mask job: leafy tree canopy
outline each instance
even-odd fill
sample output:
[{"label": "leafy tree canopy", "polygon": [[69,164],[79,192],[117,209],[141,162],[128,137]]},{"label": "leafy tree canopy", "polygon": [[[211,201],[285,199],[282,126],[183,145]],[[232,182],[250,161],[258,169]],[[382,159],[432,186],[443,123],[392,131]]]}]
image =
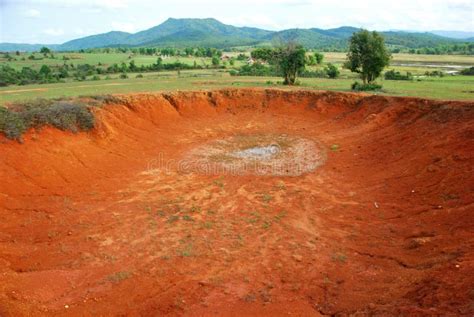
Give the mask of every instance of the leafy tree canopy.
[{"label": "leafy tree canopy", "polygon": [[366,30],[361,30],[360,32],[354,33],[350,39],[349,50],[345,66],[352,71],[360,74],[364,84],[373,82],[381,73],[384,68],[389,65],[389,63],[391,56],[386,47],[385,48],[384,38],[377,32],[370,32]]}]

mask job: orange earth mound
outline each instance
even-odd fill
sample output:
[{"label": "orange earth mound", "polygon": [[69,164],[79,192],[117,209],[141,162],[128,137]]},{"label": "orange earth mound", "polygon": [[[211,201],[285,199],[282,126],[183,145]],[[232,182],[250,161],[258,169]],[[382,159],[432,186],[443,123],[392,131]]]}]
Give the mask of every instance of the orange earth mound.
[{"label": "orange earth mound", "polygon": [[[97,121],[96,130],[74,134],[49,128],[28,132],[23,143],[0,139],[0,316],[151,316],[174,315],[203,316],[350,315],[474,315],[474,172],[474,103],[321,92],[246,89],[162,94],[142,94],[122,96],[124,103],[94,110]],[[316,163],[297,175],[246,172],[234,174],[221,169],[211,172],[182,167],[181,163],[207,145],[221,142],[234,149],[231,158],[223,151],[206,158],[223,165],[242,160],[241,153],[252,146],[267,147],[279,141],[282,161],[289,162],[293,156]],[[309,145],[299,152],[295,139]],[[290,139],[280,143],[278,135]]]}]

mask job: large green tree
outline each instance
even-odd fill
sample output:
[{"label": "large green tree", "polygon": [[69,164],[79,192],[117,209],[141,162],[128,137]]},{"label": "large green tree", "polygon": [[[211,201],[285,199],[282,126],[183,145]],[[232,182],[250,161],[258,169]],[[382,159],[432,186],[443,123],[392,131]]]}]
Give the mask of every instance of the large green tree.
[{"label": "large green tree", "polygon": [[260,60],[269,61],[273,59],[275,51],[271,48],[257,48],[251,52],[251,57],[257,60]]},{"label": "large green tree", "polygon": [[359,73],[364,83],[364,84],[371,83],[378,77],[379,77],[384,68],[389,65],[389,63],[391,56],[386,47],[385,46],[384,39],[378,32],[370,32],[366,30],[361,30],[361,31],[354,33],[350,39],[349,51],[347,57],[346,67],[353,72]]},{"label": "large green tree", "polygon": [[45,54],[50,54],[51,52],[51,50],[47,47],[43,47],[40,49],[40,53]]},{"label": "large green tree", "polygon": [[278,69],[284,78],[284,85],[294,85],[299,74],[304,71],[306,62],[305,49],[301,46],[291,42],[290,42],[273,49],[266,48],[262,48],[254,50],[251,55],[253,58],[266,61]]},{"label": "large green tree", "polygon": [[305,67],[306,60],[305,56],[307,51],[301,46],[293,43],[288,43],[283,46],[278,48],[276,51],[276,56],[278,67],[282,71],[284,79],[284,84],[289,85],[295,84],[297,76],[304,71]]}]

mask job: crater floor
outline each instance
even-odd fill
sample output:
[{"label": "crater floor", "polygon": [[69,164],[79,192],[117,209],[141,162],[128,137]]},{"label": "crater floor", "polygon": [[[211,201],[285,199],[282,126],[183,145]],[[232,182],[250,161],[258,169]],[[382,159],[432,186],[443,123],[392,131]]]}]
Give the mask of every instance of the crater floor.
[{"label": "crater floor", "polygon": [[298,176],[313,171],[324,162],[326,158],[325,151],[322,147],[318,147],[315,141],[295,136],[290,136],[286,134],[276,135],[270,134],[243,134],[209,142],[192,149],[181,163],[182,171],[187,170],[199,173],[219,175],[227,174],[234,175],[279,176]]}]

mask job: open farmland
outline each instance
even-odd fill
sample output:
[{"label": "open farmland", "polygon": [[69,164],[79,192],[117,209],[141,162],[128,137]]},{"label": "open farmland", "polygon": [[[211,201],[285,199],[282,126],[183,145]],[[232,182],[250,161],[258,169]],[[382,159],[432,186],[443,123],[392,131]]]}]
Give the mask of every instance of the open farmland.
[{"label": "open farmland", "polygon": [[[351,83],[355,81],[353,77],[335,79],[313,78],[302,78],[300,86],[289,88],[276,84],[282,79],[275,77],[233,77],[225,72],[217,71],[182,71],[179,76],[177,72],[159,73],[146,73],[143,78],[113,79],[108,80],[35,85],[0,87],[0,105],[16,101],[23,101],[38,98],[56,98],[66,96],[75,96],[101,94],[120,93],[206,89],[211,89],[227,87],[273,87],[277,86],[287,89],[305,89],[343,91],[349,91]],[[442,78],[428,78],[417,82],[394,81],[384,81],[384,92],[376,92],[380,94],[458,100],[472,100],[474,96],[474,76],[447,76]]]},{"label": "open farmland", "polygon": [[[251,86],[266,87],[278,85],[281,79],[274,77],[239,76],[235,77],[229,75],[228,71],[242,66],[246,62],[237,60],[233,66],[227,64],[226,69],[212,69],[211,58],[179,57],[164,58],[164,63],[173,63],[177,61],[191,65],[195,62],[207,69],[142,73],[143,78],[134,78],[138,73],[130,73],[127,79],[120,79],[118,74],[97,76],[99,80],[74,81],[68,80],[64,83],[0,87],[0,104],[16,101],[20,101],[38,97],[51,98],[97,94],[197,89],[210,89],[226,87],[246,87]],[[452,66],[461,66],[465,68],[474,65],[474,56],[458,56],[399,54],[393,54],[392,65],[388,68],[405,73],[410,72],[420,78],[416,81],[395,81],[381,80],[385,89],[380,94],[446,99],[468,100],[474,98],[474,76],[465,76],[425,77],[425,72],[453,70]],[[108,66],[113,64],[128,63],[132,60],[138,65],[150,65],[156,62],[157,56],[136,55],[129,59],[130,54],[122,53],[77,53],[63,54],[57,53],[54,59],[45,58],[40,60],[14,61],[8,62],[2,59],[1,63],[18,68],[27,67],[38,69],[45,63],[51,66],[62,65],[61,56],[68,56],[72,58],[66,62],[77,65],[87,63]],[[311,78],[300,78],[301,85],[295,88],[323,90],[349,91],[351,83],[358,77],[342,67],[339,79]],[[321,70],[329,63],[334,63],[340,68],[346,57],[345,53],[325,53],[323,64],[316,66],[307,66],[308,70]],[[223,53],[228,56],[236,56],[240,53]]]}]

